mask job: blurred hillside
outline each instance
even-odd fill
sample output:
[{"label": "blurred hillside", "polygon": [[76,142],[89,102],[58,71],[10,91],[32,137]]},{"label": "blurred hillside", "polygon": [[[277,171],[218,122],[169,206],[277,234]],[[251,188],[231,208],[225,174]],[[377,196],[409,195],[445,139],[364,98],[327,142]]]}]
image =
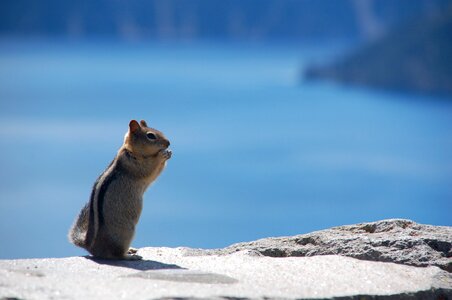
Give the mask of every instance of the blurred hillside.
[{"label": "blurred hillside", "polygon": [[452,4],[449,8],[435,14],[430,14],[413,20],[388,34],[382,38],[366,46],[352,54],[330,65],[313,67],[309,68],[305,74],[308,79],[331,79],[347,83],[403,91],[412,91],[431,94],[452,95]]},{"label": "blurred hillside", "polygon": [[451,0],[270,0],[189,0],[82,0],[78,1],[50,0],[2,0],[0,6],[0,36],[63,36],[79,38],[104,36],[129,40],[156,38],[161,39],[186,39],[209,38],[234,39],[272,39],[353,38],[372,39],[379,36],[393,25],[425,12],[442,10]]}]

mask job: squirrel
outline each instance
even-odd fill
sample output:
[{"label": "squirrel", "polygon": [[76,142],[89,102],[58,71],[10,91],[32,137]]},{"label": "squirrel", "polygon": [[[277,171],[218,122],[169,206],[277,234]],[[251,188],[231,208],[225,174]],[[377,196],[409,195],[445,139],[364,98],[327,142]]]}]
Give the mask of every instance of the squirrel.
[{"label": "squirrel", "polygon": [[69,241],[75,245],[85,249],[95,257],[105,259],[139,260],[143,257],[136,255],[137,249],[129,248],[135,232],[135,227],[138,222],[143,207],[143,195],[148,187],[160,174],[166,165],[167,160],[171,158],[173,152],[168,149],[170,143],[163,133],[153,128],[149,128],[143,119],[139,123],[135,120],[130,120],[129,129],[124,138],[124,142],[116,156],[107,168],[98,178],[94,184],[89,202],[83,207],[71,228],[68,235]]}]

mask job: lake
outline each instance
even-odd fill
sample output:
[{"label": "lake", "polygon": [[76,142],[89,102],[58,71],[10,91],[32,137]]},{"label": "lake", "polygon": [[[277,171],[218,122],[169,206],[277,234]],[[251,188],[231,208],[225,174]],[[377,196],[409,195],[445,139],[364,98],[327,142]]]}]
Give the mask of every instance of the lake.
[{"label": "lake", "polygon": [[180,246],[212,248],[265,237],[300,234],[333,226],[391,218],[408,218],[417,222],[452,226],[452,101],[448,99],[347,87],[327,82],[306,82],[299,76],[306,65],[330,60],[347,49],[347,43],[224,43],[220,42],[172,43],[135,43],[123,44],[110,41],[2,40],[0,44],[0,221],[0,258],[58,257],[86,254],[67,242],[66,234],[77,213],[89,197],[92,184],[116,154],[131,119],[145,119],[150,126],[162,130],[171,141],[173,156],[163,174],[145,195],[144,207],[133,246]]}]

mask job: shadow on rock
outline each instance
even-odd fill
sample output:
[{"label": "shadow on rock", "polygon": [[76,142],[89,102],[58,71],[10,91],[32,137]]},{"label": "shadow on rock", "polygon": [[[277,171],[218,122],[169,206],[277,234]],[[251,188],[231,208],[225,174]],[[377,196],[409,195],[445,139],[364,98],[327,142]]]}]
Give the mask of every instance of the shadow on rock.
[{"label": "shadow on rock", "polygon": [[129,268],[142,271],[152,270],[175,269],[186,269],[174,264],[167,264],[156,261],[150,260],[138,260],[134,261],[128,260],[115,260],[101,259],[90,256],[84,256],[88,259],[99,264],[120,267]]}]

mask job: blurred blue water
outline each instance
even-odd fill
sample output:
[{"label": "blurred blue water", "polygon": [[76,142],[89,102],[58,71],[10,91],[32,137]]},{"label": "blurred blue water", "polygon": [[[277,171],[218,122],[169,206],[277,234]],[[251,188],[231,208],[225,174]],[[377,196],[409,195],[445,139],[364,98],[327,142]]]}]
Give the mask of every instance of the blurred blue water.
[{"label": "blurred blue water", "polygon": [[422,223],[452,225],[452,102],[447,99],[372,91],[323,83],[299,82],[300,68],[310,63],[328,60],[344,49],[344,44],[232,44],[210,43],[120,44],[111,42],[13,41],[0,41],[0,228],[0,258],[65,256],[85,253],[67,242],[66,233],[78,211],[89,197],[91,185],[113,157],[120,146],[130,118],[146,119],[150,125],[162,130],[170,139],[174,155],[163,174],[145,195],[145,205],[134,243],[135,247],[150,246],[222,247],[232,243],[270,236],[303,233],[336,225],[389,218],[409,218]]}]

